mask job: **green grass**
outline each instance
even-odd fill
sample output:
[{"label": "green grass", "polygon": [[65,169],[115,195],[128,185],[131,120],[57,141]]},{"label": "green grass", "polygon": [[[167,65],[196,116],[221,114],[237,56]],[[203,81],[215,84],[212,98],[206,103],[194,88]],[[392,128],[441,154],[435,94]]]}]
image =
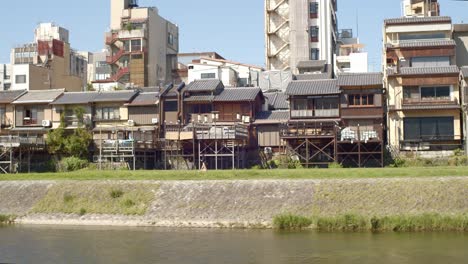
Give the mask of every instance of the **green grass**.
[{"label": "green grass", "polygon": [[90,185],[85,183],[60,183],[50,188],[47,193],[33,208],[31,213],[54,213],[77,214],[81,216],[87,214],[105,214],[128,215],[141,215],[145,214],[148,207],[154,199],[154,192],[160,187],[155,184],[131,184],[103,183]]},{"label": "green grass", "polygon": [[273,225],[276,229],[285,230],[299,230],[310,227],[312,225],[313,221],[309,218],[303,216],[299,216],[291,214],[282,214],[284,215],[279,215],[274,218],[273,221]]},{"label": "green grass", "polygon": [[38,173],[24,174],[0,175],[0,181],[13,180],[234,180],[239,179],[243,180],[252,179],[328,179],[355,178],[374,178],[379,177],[383,178],[402,177],[433,177],[456,176],[468,176],[468,167],[411,167],[407,168],[383,168],[361,169],[343,169],[339,168],[329,169],[303,169],[281,170],[242,170],[210,171],[206,172],[194,171],[96,171],[84,170],[66,173]]},{"label": "green grass", "polygon": [[319,231],[332,232],[360,232],[364,231],[381,232],[430,232],[449,231],[468,232],[468,214],[459,214],[445,215],[432,213],[432,214],[409,215],[401,215],[377,217],[367,217],[355,214],[347,214],[331,217],[311,217],[297,216],[289,214],[285,215],[279,215],[273,219],[275,229],[292,230],[307,228],[312,228]]},{"label": "green grass", "polygon": [[12,215],[4,215],[0,214],[0,225],[5,224],[11,224],[15,221],[16,217]]}]

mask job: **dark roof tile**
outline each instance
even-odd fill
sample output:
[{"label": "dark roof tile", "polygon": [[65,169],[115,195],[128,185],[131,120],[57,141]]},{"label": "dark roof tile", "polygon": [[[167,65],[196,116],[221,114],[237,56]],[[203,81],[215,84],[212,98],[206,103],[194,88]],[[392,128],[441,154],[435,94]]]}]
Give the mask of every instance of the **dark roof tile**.
[{"label": "dark roof tile", "polygon": [[447,16],[434,16],[432,17],[405,17],[388,19],[384,20],[384,24],[387,25],[396,25],[411,24],[415,24],[436,23],[451,23],[451,18]]},{"label": "dark roof tile", "polygon": [[337,80],[313,80],[311,81],[292,81],[288,86],[286,92],[287,95],[320,95],[335,94],[339,94],[340,91],[337,85]]},{"label": "dark roof tile", "polygon": [[4,104],[8,104],[12,102],[20,96],[27,92],[25,91],[27,90],[9,90],[5,91],[0,91],[0,103]]},{"label": "dark roof tile", "polygon": [[229,101],[239,102],[237,101],[254,101],[261,92],[261,88],[242,88],[238,87],[240,88],[231,88],[225,89],[218,95],[214,98],[215,103],[216,102]]},{"label": "dark roof tile", "polygon": [[68,92],[70,93],[65,93],[51,104],[56,105],[70,105],[87,104],[92,102],[97,95],[99,93],[95,92]]},{"label": "dark roof tile", "polygon": [[220,80],[216,79],[203,79],[201,80],[196,80],[187,85],[186,90],[186,91],[191,92],[212,92],[214,91],[223,89],[224,87],[223,83]]},{"label": "dark roof tile", "polygon": [[343,86],[382,86],[383,84],[383,77],[382,73],[346,73],[338,75],[338,85],[342,87]]}]

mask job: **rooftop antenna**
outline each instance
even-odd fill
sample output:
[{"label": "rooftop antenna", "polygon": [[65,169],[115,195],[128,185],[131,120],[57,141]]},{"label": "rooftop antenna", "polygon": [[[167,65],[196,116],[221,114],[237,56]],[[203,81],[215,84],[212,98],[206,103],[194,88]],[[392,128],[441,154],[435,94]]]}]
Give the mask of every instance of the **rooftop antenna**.
[{"label": "rooftop antenna", "polygon": [[359,11],[360,10],[356,9],[356,27],[357,31],[356,34],[356,38],[359,38]]}]

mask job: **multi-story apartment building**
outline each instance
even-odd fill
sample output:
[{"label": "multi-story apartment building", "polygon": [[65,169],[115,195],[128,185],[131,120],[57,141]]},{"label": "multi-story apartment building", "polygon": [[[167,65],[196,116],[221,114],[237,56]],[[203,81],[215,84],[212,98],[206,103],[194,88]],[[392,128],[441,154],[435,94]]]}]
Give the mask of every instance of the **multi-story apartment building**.
[{"label": "multi-story apartment building", "polygon": [[[461,114],[459,80],[459,69],[456,65],[456,44],[452,37],[452,26],[450,17],[432,16],[407,17],[384,20],[384,54],[383,58],[387,101],[388,107],[388,144],[395,150],[405,152],[417,152],[422,155],[440,155],[461,147],[462,136],[461,125]],[[439,13],[436,1],[413,1],[423,4],[423,11],[427,8],[424,3],[437,9],[428,13],[432,15]]]},{"label": "multi-story apartment building", "polygon": [[359,42],[359,38],[355,37],[353,33],[352,29],[344,29],[339,31],[338,38],[338,42],[336,52],[336,65],[335,73],[363,73],[368,72],[368,53],[363,51],[364,45]]},{"label": "multi-story apartment building", "polygon": [[298,73],[297,67],[299,63],[306,61],[324,61],[324,64],[329,65],[328,71],[333,71],[334,67],[334,57],[337,40],[337,0],[265,0],[265,16],[266,20],[265,24],[266,44],[266,64],[268,70],[291,70],[294,75]]},{"label": "multi-story apartment building", "polygon": [[12,66],[11,75],[11,89],[20,90],[40,90],[67,87],[67,90],[74,91],[81,91],[87,81],[86,70],[87,70],[85,58],[70,48],[68,30],[50,23],[42,23],[36,28],[34,42],[25,44],[12,49],[11,54],[11,62]]},{"label": "multi-story apartment building", "polygon": [[10,90],[11,86],[11,65],[9,64],[0,64],[0,91],[6,90]]},{"label": "multi-story apartment building", "polygon": [[439,16],[440,14],[440,6],[438,2],[438,0],[403,0],[402,3],[402,12],[404,16],[409,17],[424,17]]},{"label": "multi-story apartment building", "polygon": [[130,83],[136,86],[155,86],[170,82],[177,76],[177,57],[179,46],[178,26],[161,17],[156,7],[139,7],[137,0],[111,0],[111,20],[110,18],[111,31],[106,34],[106,44],[108,51],[107,63],[111,66],[112,72],[111,77],[103,81],[96,81],[101,83],[110,82]]}]

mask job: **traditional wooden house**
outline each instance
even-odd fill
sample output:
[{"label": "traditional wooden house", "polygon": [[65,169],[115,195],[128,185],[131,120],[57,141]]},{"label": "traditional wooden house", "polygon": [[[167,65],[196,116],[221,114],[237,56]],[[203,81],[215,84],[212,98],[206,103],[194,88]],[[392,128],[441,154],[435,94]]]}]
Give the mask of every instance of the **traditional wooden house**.
[{"label": "traditional wooden house", "polygon": [[463,126],[464,144],[465,152],[468,156],[468,102],[468,66],[465,67],[461,67],[460,78],[460,85],[459,85],[461,93],[462,111],[463,109],[462,114],[463,118],[462,120],[464,125]]},{"label": "traditional wooden house", "polygon": [[27,91],[21,90],[12,90],[10,91],[0,91],[0,135],[5,134],[7,134],[8,130],[13,127],[14,123],[14,107],[11,103],[26,92]]},{"label": "traditional wooden house", "polygon": [[93,128],[92,119],[94,111],[93,105],[92,103],[98,94],[97,92],[69,92],[64,94],[52,103],[51,103],[54,115],[60,117],[60,118],[52,120],[52,128],[57,128],[63,124],[64,128],[70,130],[75,129],[81,126],[82,127]]},{"label": "traditional wooden house", "polygon": [[204,167],[216,169],[241,168],[246,166],[246,155],[238,155],[241,153],[248,153],[251,149],[256,148],[256,137],[252,132],[251,125],[257,112],[261,111],[264,100],[263,94],[259,88],[225,88],[221,81],[212,79],[198,80],[191,83],[182,91],[182,106],[183,120],[175,124],[165,123],[165,138],[171,145],[166,154],[167,159],[172,167],[180,167],[176,164],[184,163],[184,168]]},{"label": "traditional wooden house", "polygon": [[386,121],[384,117],[384,104],[383,75],[380,73],[347,73],[338,76],[338,86],[342,92],[341,99],[341,122],[337,137],[337,156],[338,162],[346,166],[368,167],[369,166],[383,166],[384,142],[384,126]]},{"label": "traditional wooden house", "polygon": [[289,121],[280,129],[280,137],[285,143],[286,153],[298,161],[305,167],[320,166],[324,166],[337,161],[336,150],[336,130],[341,121],[340,116],[341,110],[340,97],[341,91],[340,91],[336,80],[308,80],[304,81],[292,81],[286,90],[286,94],[289,98],[290,106]]}]

